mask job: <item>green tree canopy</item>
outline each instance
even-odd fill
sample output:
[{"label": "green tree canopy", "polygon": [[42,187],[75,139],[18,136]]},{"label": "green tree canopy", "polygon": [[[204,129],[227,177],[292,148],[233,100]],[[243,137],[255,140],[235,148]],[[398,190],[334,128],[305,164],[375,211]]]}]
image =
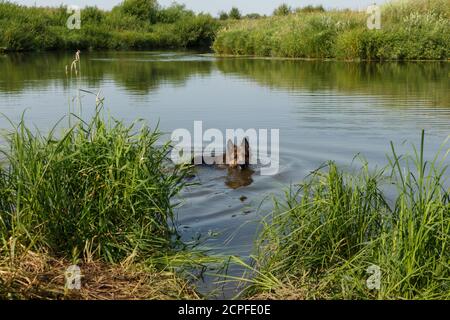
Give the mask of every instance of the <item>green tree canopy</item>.
[{"label": "green tree canopy", "polygon": [[274,10],[273,15],[276,16],[285,16],[289,15],[292,11],[292,8],[286,4],[281,4],[279,7]]},{"label": "green tree canopy", "polygon": [[122,12],[127,15],[133,16],[143,21],[148,21],[151,23],[157,23],[157,16],[159,8],[159,3],[155,0],[125,0],[120,6]]},{"label": "green tree canopy", "polygon": [[238,8],[234,7],[230,10],[229,14],[229,18],[234,19],[241,19],[241,14]]}]

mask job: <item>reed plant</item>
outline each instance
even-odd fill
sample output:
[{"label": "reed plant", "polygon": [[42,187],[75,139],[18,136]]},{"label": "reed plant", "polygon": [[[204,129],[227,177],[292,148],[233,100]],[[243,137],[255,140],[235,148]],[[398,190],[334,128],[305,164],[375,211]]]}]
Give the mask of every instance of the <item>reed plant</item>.
[{"label": "reed plant", "polygon": [[[254,298],[297,299],[448,299],[450,282],[450,191],[448,187],[447,174],[449,149],[444,149],[433,159],[426,160],[424,150],[424,133],[418,150],[413,147],[413,155],[399,156],[393,145],[387,168],[370,170],[366,162],[360,169],[349,173],[339,168],[332,161],[313,173],[306,181],[297,187],[288,189],[283,199],[274,199],[275,210],[265,220],[257,243],[252,265],[248,265],[236,258],[235,262],[245,265],[250,273],[241,279],[249,284],[242,294]],[[379,287],[367,285],[374,276],[379,276]],[[373,270],[378,270],[376,275],[372,274]]]},{"label": "reed plant", "polygon": [[381,6],[381,29],[369,30],[366,25],[368,15],[364,12],[347,10],[297,10],[293,13],[283,16],[274,16],[256,20],[243,19],[228,25],[220,30],[217,34],[213,47],[216,53],[226,55],[242,55],[295,58],[327,58],[351,60],[447,60],[450,55],[450,39],[448,31],[450,27],[449,13],[450,9],[448,2],[443,0],[421,1],[411,0],[407,1],[393,1]]},{"label": "reed plant", "polygon": [[130,126],[111,119],[102,120],[100,109],[89,122],[80,121],[59,138],[52,129],[47,135],[30,131],[23,120],[6,136],[7,142],[3,155],[1,203],[4,204],[1,216],[0,227],[3,243],[14,240],[33,249],[45,249],[56,255],[69,257],[88,248],[96,258],[111,262],[118,262],[130,256],[140,259],[166,254],[171,247],[171,238],[174,232],[171,226],[173,205],[171,200],[183,186],[186,169],[168,165],[167,157],[169,145],[155,146],[161,133],[144,125],[136,129],[136,123]]},{"label": "reed plant", "polygon": [[[28,126],[23,115],[19,123],[10,122],[12,128],[2,135],[0,174],[0,298],[13,299],[31,298],[48,299],[72,298],[81,299],[110,299],[200,298],[188,284],[189,271],[203,263],[218,262],[216,258],[209,258],[197,250],[190,250],[180,241],[175,225],[173,210],[178,204],[175,198],[187,182],[187,176],[191,174],[191,166],[174,165],[168,156],[171,149],[170,141],[161,145],[162,135],[157,126],[153,129],[140,119],[128,125],[105,114],[103,107],[104,97],[80,88],[81,64],[80,51],[77,51],[71,65],[65,66],[69,84],[76,87],[76,96],[69,100],[69,125],[64,125],[61,118],[47,134]],[[71,264],[80,265],[88,280],[81,292],[67,292],[64,288],[64,270]],[[81,92],[95,95],[95,112],[85,120],[81,106]],[[114,294],[105,291],[105,285],[114,288]],[[102,278],[105,284],[99,285]]]}]

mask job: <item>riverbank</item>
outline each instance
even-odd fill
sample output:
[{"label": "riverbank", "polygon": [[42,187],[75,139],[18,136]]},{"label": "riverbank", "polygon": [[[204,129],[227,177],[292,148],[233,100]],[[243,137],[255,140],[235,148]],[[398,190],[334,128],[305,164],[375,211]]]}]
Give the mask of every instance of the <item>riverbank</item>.
[{"label": "riverbank", "polygon": [[450,190],[448,186],[448,145],[444,144],[440,153],[431,158],[424,154],[424,134],[422,134],[421,146],[413,149],[413,156],[397,154],[393,144],[388,167],[377,170],[369,170],[367,162],[358,170],[347,172],[332,162],[314,172],[301,184],[286,191],[286,197],[274,200],[275,211],[263,221],[262,231],[256,244],[253,265],[249,266],[237,259],[235,261],[247,267],[251,276],[245,280],[251,284],[244,293],[245,297],[258,299],[449,299],[450,273],[448,262],[450,258]]},{"label": "riverbank", "polygon": [[[193,268],[206,260],[200,253],[183,249],[184,245],[177,239],[177,231],[173,226],[173,199],[185,184],[189,168],[170,165],[167,156],[170,146],[156,147],[156,143],[161,134],[144,124],[127,126],[122,123],[103,116],[100,105],[102,101],[97,99],[97,111],[89,121],[82,121],[73,115],[69,121],[76,124],[68,127],[62,135],[53,131],[45,135],[27,127],[23,119],[4,135],[5,143],[2,147],[3,161],[0,171],[0,298],[9,299],[37,298],[42,299],[76,298],[81,299],[164,299],[199,298],[183,277],[183,267]],[[83,290],[69,290],[66,274],[73,264],[79,268]]]},{"label": "riverbank", "polygon": [[118,50],[137,49],[209,47],[219,26],[219,21],[206,14],[197,14],[178,4],[163,8],[155,1],[126,0],[109,11],[105,11],[94,7],[87,7],[82,9],[79,14],[79,23],[77,27],[77,17],[74,11],[68,13],[68,9],[63,6],[54,8],[46,7],[28,7],[6,2],[0,2],[0,46],[6,51],[68,50],[89,49],[113,49]]},{"label": "riverbank", "polygon": [[237,55],[313,59],[361,60],[448,60],[450,56],[449,16],[450,6],[446,0],[421,1],[417,0],[393,1],[381,6],[381,30],[369,30],[366,25],[368,16],[364,11],[336,10],[325,11],[322,6],[300,8],[291,11],[288,6],[277,8],[272,16],[248,15],[227,16],[226,20],[217,19],[208,14],[197,14],[181,5],[175,4],[163,8],[155,1],[126,0],[109,11],[102,10],[95,7],[87,7],[80,10],[80,27],[68,28],[68,24],[74,22],[66,7],[51,8],[47,7],[27,7],[7,2],[0,3],[0,52],[89,49],[94,50],[166,49],[183,48],[213,48],[217,55]]},{"label": "riverbank", "polygon": [[74,263],[66,259],[56,259],[45,254],[29,251],[25,251],[16,255],[13,260],[1,259],[0,264],[0,300],[34,299],[43,300],[61,300],[65,299],[74,300],[161,300],[184,299],[195,300],[201,298],[188,281],[172,270],[163,270],[145,264],[133,265],[111,264],[99,261],[86,261],[79,263],[80,273],[80,286],[79,290],[75,288],[70,289],[67,284],[67,269]]},{"label": "riverbank", "polygon": [[294,12],[281,16],[275,16],[259,19],[246,19],[230,24],[218,32],[213,46],[216,53],[221,54],[300,58],[316,58],[320,59],[329,58],[347,60],[446,60],[450,57],[450,37],[448,33],[450,26],[449,14],[450,8],[448,1],[437,0],[427,1],[411,0],[407,1],[394,1],[381,6],[381,29],[369,30],[366,25],[368,15],[364,12],[351,11],[349,10],[320,12]]}]

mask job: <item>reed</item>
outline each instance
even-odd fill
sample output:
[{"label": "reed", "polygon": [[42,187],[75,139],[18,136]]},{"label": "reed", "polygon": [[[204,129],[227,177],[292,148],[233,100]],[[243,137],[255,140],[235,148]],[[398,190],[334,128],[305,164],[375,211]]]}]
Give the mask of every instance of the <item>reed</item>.
[{"label": "reed", "polygon": [[157,148],[156,143],[161,134],[144,125],[138,130],[135,124],[128,126],[112,119],[102,120],[99,110],[89,122],[80,121],[59,138],[55,136],[54,129],[49,134],[33,133],[22,120],[7,137],[7,147],[3,149],[5,164],[3,168],[2,201],[6,206],[2,215],[0,229],[4,240],[12,238],[35,249],[45,248],[58,255],[70,256],[75,252],[81,253],[88,246],[97,258],[117,262],[131,255],[140,258],[157,255],[169,249],[173,232],[170,226],[173,205],[170,201],[182,187],[186,169],[167,165],[168,144]]},{"label": "reed", "polygon": [[394,1],[382,6],[381,30],[370,30],[366,27],[367,15],[363,12],[346,10],[336,11],[310,10],[298,10],[294,12],[256,20],[244,19],[226,26],[218,31],[213,47],[217,54],[299,58],[327,58],[351,60],[357,59],[369,60],[446,60],[450,55],[450,38],[447,31],[450,27],[449,16],[450,9],[447,1],[438,0],[426,1],[411,1]]},{"label": "reed", "polygon": [[[73,114],[71,120],[77,123],[58,136],[55,129],[45,135],[27,127],[23,119],[6,135],[2,151],[2,166],[0,170],[0,298],[13,299],[33,298],[44,299],[147,299],[200,298],[189,283],[193,276],[191,272],[206,263],[218,263],[220,259],[206,256],[198,250],[191,250],[179,240],[172,209],[178,205],[174,198],[187,182],[186,175],[190,173],[190,167],[172,165],[168,157],[170,144],[156,145],[162,133],[138,121],[128,126],[103,114],[101,107],[87,123]],[[72,264],[79,264],[86,279],[80,292],[64,291],[64,269]]]},{"label": "reed", "polygon": [[[243,294],[253,298],[300,299],[449,299],[450,270],[447,265],[450,258],[450,195],[447,182],[447,156],[450,150],[442,150],[432,159],[426,160],[424,152],[424,133],[419,149],[413,148],[413,155],[399,156],[393,145],[387,168],[369,171],[367,163],[354,172],[347,173],[340,169],[332,162],[312,173],[308,179],[298,187],[287,190],[284,199],[275,199],[275,210],[264,221],[261,234],[257,243],[252,265],[246,265],[250,273],[240,280],[249,283]],[[367,271],[372,265],[380,269],[380,290],[369,288],[366,283],[371,275]],[[245,265],[241,260],[235,258],[235,262]]]}]

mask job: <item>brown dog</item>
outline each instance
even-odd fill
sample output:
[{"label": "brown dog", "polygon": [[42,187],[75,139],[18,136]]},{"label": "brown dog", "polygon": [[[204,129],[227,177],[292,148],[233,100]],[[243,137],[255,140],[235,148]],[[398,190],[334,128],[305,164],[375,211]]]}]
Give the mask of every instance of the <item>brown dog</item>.
[{"label": "brown dog", "polygon": [[227,144],[227,148],[225,154],[217,156],[209,157],[203,157],[202,155],[201,161],[195,161],[199,159],[195,157],[192,161],[192,164],[215,165],[219,166],[223,166],[231,168],[247,168],[250,164],[250,145],[248,139],[245,137],[239,146],[235,145],[230,139]]}]

